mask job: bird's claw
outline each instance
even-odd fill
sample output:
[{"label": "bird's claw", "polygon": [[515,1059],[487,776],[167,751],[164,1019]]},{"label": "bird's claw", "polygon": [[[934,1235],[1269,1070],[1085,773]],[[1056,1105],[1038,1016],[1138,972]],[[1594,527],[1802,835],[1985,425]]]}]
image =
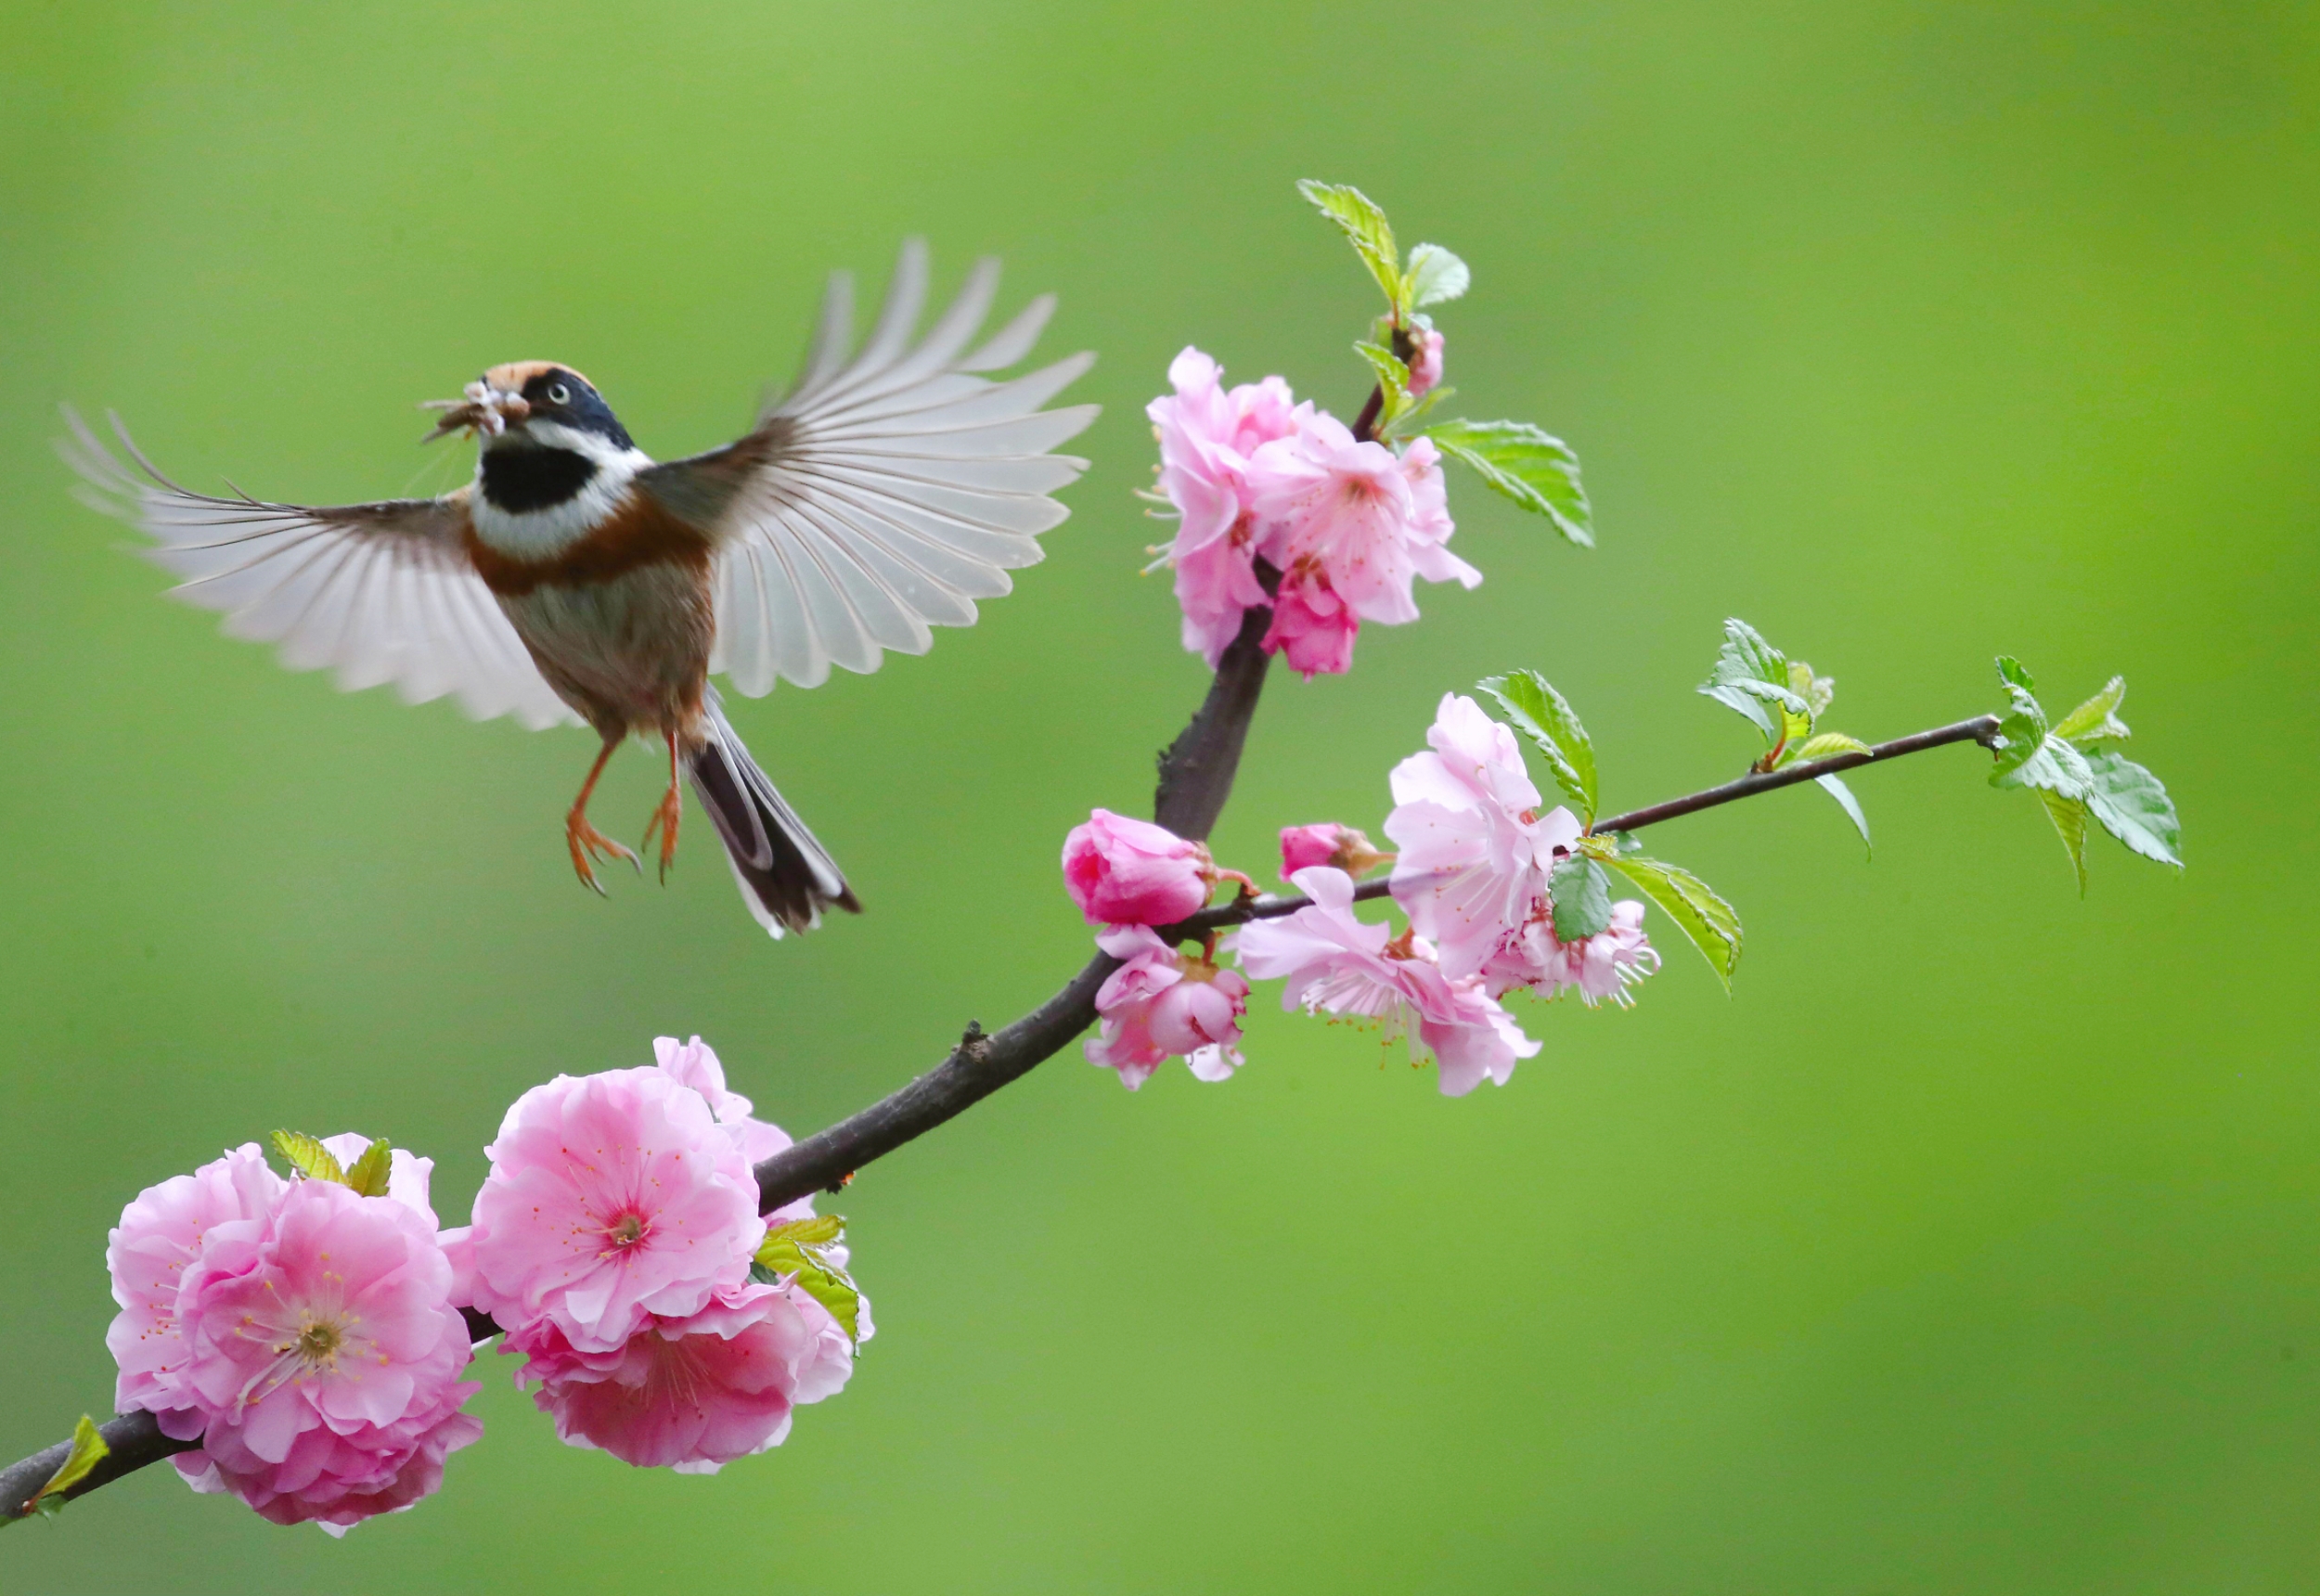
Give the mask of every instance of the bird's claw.
[{"label": "bird's claw", "polygon": [[679,822],[682,817],[681,791],[673,785],[664,796],[649,823],[640,843],[644,847],[651,847],[655,832],[659,832],[662,838],[659,860],[659,875],[663,884],[676,857]]},{"label": "bird's claw", "polygon": [[641,875],[641,865],[637,854],[600,832],[586,820],[584,814],[576,810],[567,817],[567,843],[575,871],[583,884],[601,896],[608,896],[593,868],[593,859],[613,857],[625,858]]}]

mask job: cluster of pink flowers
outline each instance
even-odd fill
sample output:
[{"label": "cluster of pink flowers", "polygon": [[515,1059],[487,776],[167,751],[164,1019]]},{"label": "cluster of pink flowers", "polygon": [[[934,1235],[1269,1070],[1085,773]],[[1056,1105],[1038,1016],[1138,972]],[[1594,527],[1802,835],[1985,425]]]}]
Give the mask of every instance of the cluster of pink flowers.
[{"label": "cluster of pink flowers", "polygon": [[[470,1302],[507,1330],[504,1348],[526,1358],[518,1376],[569,1445],[599,1448],[630,1463],[702,1474],[780,1443],[794,1407],[834,1394],[851,1374],[854,1343],[826,1307],[791,1279],[753,1279],[752,1264],[767,1232],[751,1165],[790,1144],[780,1128],[754,1118],[750,1100],[728,1090],[716,1055],[699,1040],[658,1039],[655,1065],[554,1079],[525,1093],[509,1110],[488,1152],[492,1168],[474,1205],[472,1229],[454,1242]],[[811,1216],[810,1200],[771,1215],[776,1224]],[[864,1340],[872,1332],[866,1303],[857,1328]]]},{"label": "cluster of pink flowers", "polygon": [[1237,1046],[1249,987],[1238,972],[1218,966],[1214,943],[1198,955],[1183,956],[1151,929],[1181,921],[1205,906],[1218,881],[1232,880],[1252,892],[1255,884],[1244,874],[1217,869],[1205,844],[1178,837],[1165,828],[1100,809],[1068,833],[1062,856],[1066,888],[1089,922],[1102,927],[1096,940],[1102,950],[1123,961],[1096,995],[1101,1034],[1085,1044],[1089,1062],[1115,1070],[1125,1087],[1137,1089],[1168,1056],[1183,1056],[1194,1076],[1205,1081],[1226,1080],[1244,1061]]},{"label": "cluster of pink flowers", "polygon": [[[1179,514],[1179,531],[1167,551],[1183,615],[1183,644],[1215,666],[1252,607],[1272,606],[1263,646],[1306,676],[1347,671],[1360,623],[1398,624],[1416,619],[1415,578],[1476,586],[1481,574],[1446,549],[1452,531],[1438,451],[1429,440],[1416,439],[1400,454],[1375,441],[1357,440],[1346,426],[1308,402],[1297,404],[1281,378],[1224,389],[1216,361],[1188,346],[1168,368],[1173,391],[1147,405],[1161,444],[1160,491]],[[1438,381],[1441,349],[1437,336],[1420,354]],[[1269,597],[1257,572],[1259,560],[1279,574],[1277,590]]]},{"label": "cluster of pink flowers", "polygon": [[[360,1162],[371,1142],[353,1134],[322,1141],[340,1169],[285,1180],[252,1143],[141,1192],[111,1232],[107,1258],[119,1311],[106,1337],[119,1366],[116,1409],[151,1411],[165,1435],[201,1444],[173,1461],[196,1490],[232,1493],[274,1523],[316,1522],[336,1535],[367,1517],[408,1508],[441,1487],[446,1455],[478,1439],[483,1425],[460,1410],[480,1384],[460,1379],[472,1354],[465,1307],[490,1314],[562,1439],[639,1464],[701,1474],[782,1441],[795,1407],[835,1394],[849,1379],[857,1344],[874,1333],[867,1299],[853,1298],[850,1328],[791,1274],[755,1264],[767,1230],[751,1166],[791,1143],[726,1084],[719,1060],[704,1043],[663,1037],[654,1066],[557,1079],[525,1093],[507,1113],[470,1227],[444,1231],[428,1200],[432,1161],[392,1149],[381,1193]],[[845,1247],[819,1240],[810,1259],[844,1283]],[[810,1199],[770,1215],[777,1226],[813,1218]]]},{"label": "cluster of pink flowers", "polygon": [[1643,905],[1631,899],[1614,905],[1610,925],[1596,935],[1566,944],[1555,937],[1549,884],[1553,868],[1574,850],[1582,826],[1566,807],[1540,813],[1541,796],[1527,776],[1514,733],[1462,694],[1445,694],[1428,735],[1429,750],[1402,760],[1389,778],[1396,804],[1384,828],[1398,850],[1390,890],[1418,933],[1436,941],[1444,971],[1454,978],[1478,978],[1493,998],[1521,986],[1549,998],[1575,988],[1586,1002],[1628,1002],[1627,986],[1658,970],[1659,958],[1642,930]]},{"label": "cluster of pink flowers", "polygon": [[[128,1205],[110,1235],[107,1258],[119,1311],[106,1337],[120,1367],[116,1408],[153,1411],[164,1435],[202,1445],[172,1460],[195,1490],[230,1492],[273,1523],[316,1522],[334,1534],[377,1513],[405,1510],[440,1487],[446,1455],[480,1437],[482,1423],[459,1410],[480,1385],[458,1379],[470,1358],[469,1332],[454,1300],[454,1273],[426,1194],[432,1162],[394,1149],[387,1194],[367,1197],[336,1181],[276,1177],[256,1144],[246,1144],[193,1172],[148,1188]],[[350,1166],[370,1143],[351,1134],[324,1144]]]},{"label": "cluster of pink flowers", "polygon": [[[1283,1007],[1378,1023],[1434,1056],[1442,1092],[1462,1096],[1486,1079],[1504,1085],[1517,1062],[1540,1050],[1498,1001],[1518,987],[1549,998],[1575,989],[1585,1002],[1629,1002],[1629,986],[1657,970],[1660,959],[1643,931],[1643,904],[1622,900],[1597,934],[1563,942],[1553,926],[1552,872],[1577,851],[1582,827],[1566,808],[1542,809],[1513,734],[1461,694],[1445,694],[1428,735],[1429,749],[1400,762],[1389,780],[1396,804],[1384,827],[1399,854],[1380,854],[1360,831],[1331,821],[1282,830],[1282,872],[1311,901],[1291,913],[1245,924],[1229,946],[1246,976],[1284,981]],[[1101,1035],[1087,1045],[1088,1056],[1138,1088],[1166,1056],[1182,1055],[1201,1080],[1223,1080],[1244,1061],[1237,1048],[1249,984],[1218,963],[1218,940],[1196,955],[1180,954],[1151,928],[1179,923],[1204,904],[1218,877],[1204,846],[1102,810],[1072,833],[1063,852],[1066,884],[1090,922],[1106,922],[1098,946],[1122,961],[1097,994]],[[1391,862],[1390,894],[1411,922],[1403,932],[1357,918],[1355,877]]]}]

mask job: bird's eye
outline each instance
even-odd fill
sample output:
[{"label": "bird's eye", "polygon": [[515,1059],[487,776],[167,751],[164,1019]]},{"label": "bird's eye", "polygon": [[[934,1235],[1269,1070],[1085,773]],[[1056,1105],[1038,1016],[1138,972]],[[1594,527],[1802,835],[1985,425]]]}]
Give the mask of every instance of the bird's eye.
[{"label": "bird's eye", "polygon": [[550,385],[547,394],[552,403],[559,405],[568,404],[572,396],[569,388],[561,383]]}]

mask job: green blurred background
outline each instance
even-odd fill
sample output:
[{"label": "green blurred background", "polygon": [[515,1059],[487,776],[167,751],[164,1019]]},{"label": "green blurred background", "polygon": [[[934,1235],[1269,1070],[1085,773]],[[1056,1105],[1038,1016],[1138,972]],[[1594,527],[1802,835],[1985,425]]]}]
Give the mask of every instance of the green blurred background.
[{"label": "green blurred background", "polygon": [[[332,1544],[147,1473],[0,1541],[0,1586],[16,1590],[446,1589],[870,1590],[2285,1591],[2320,1587],[2320,1101],[2313,1069],[2314,779],[2320,15],[2311,5],[1838,4],[1342,6],[32,6],[0,20],[0,642],[10,756],[0,769],[0,988],[8,1036],[0,1125],[0,1454],[20,1456],[110,1398],[103,1233],[134,1191],[278,1125],[377,1133],[436,1156],[438,1203],[463,1212],[503,1104],[547,1075],[641,1062],[655,1033],[704,1033],[765,1113],[802,1132],[849,1113],[1048,993],[1088,950],[1055,874],[1061,833],[1093,804],[1148,813],[1151,761],[1202,692],[1134,498],[1153,455],[1140,410],[1185,341],[1350,414],[1370,289],[1292,180],[1349,180],[1474,264],[1475,293],[1442,315],[1462,410],[1539,419],[1581,450],[1603,542],[1584,554],[1460,480],[1458,547],[1489,583],[1424,592],[1423,624],[1365,634],[1350,677],[1271,683],[1218,852],[1265,874],[1281,823],[1376,820],[1440,693],[1514,664],[1545,669],[1592,724],[1618,806],[1736,773],[1754,733],[1693,692],[1734,612],[1841,682],[1834,725],[1883,738],[1996,706],[1991,654],[2021,653],[2058,709],[2123,670],[2134,745],[2179,797],[2192,869],[2179,879],[2097,841],[2084,902],[2040,812],[1956,750],[1856,778],[1880,840],[1873,864],[1821,796],[1793,792],[1673,825],[1654,839],[1741,906],[1751,944],[1732,998],[1680,943],[1633,1012],[1527,1010],[1545,1049],[1507,1088],[1449,1102],[1366,1038],[1258,1007],[1241,1078],[1204,1088],[1174,1066],[1134,1098],[1071,1054],[862,1178],[844,1201],[883,1331],[843,1396],[804,1413],[785,1448],[707,1479],[641,1474],[563,1447],[485,1358],[487,1435],[422,1507]],[[552,354],[589,371],[655,454],[721,442],[793,362],[829,267],[880,279],[906,233],[929,235],[945,283],[982,251],[1008,258],[1008,302],[1061,290],[1050,351],[1098,348],[1089,470],[1043,565],[926,658],[740,705],[735,719],[852,873],[871,914],[774,947],[749,925],[696,811],[675,880],[575,887],[557,831],[589,742],[333,690],[157,597],[166,580],[67,496],[53,405],[118,405],[159,460],[196,483],[324,501],[450,486],[470,457],[415,449],[416,410],[494,361]],[[625,756],[597,814],[633,837],[654,794],[651,757]]]}]

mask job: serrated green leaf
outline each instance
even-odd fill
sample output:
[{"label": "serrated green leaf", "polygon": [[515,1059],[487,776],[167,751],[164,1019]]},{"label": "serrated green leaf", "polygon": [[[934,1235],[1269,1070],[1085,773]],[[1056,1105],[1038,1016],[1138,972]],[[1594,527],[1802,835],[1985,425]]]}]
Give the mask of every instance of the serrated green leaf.
[{"label": "serrated green leaf", "polygon": [[2084,859],[2084,847],[2088,812],[2086,803],[2042,790],[2039,795],[2070,860],[2083,897],[2087,889],[2087,876]]},{"label": "serrated green leaf", "polygon": [[1566,944],[1601,933],[1610,923],[1611,907],[1608,879],[1604,864],[1585,853],[1571,855],[1556,864],[1550,873],[1549,889],[1555,938]]},{"label": "serrated green leaf", "polygon": [[2091,784],[2085,799],[2088,809],[2104,829],[2133,851],[2157,862],[2182,868],[2180,822],[2171,797],[2154,773],[2107,750],[2084,756]]},{"label": "serrated green leaf", "polygon": [[1695,876],[1676,866],[1640,856],[1616,857],[1610,865],[1633,881],[1686,934],[1722,981],[1727,992],[1742,949],[1743,934],[1736,910]]},{"label": "serrated green leaf", "polygon": [[1342,230],[1373,275],[1398,316],[1409,310],[1410,302],[1392,229],[1382,210],[1359,190],[1349,186],[1331,185],[1309,179],[1298,182],[1298,192]]},{"label": "serrated green leaf", "polygon": [[336,1157],[317,1139],[301,1132],[277,1130],[272,1134],[273,1144],[296,1173],[306,1178],[348,1184],[347,1175]]},{"label": "serrated green leaf", "polygon": [[1578,458],[1567,445],[1527,422],[1477,421],[1461,418],[1436,423],[1424,432],[1445,454],[1477,472],[1489,486],[1523,508],[1549,518],[1568,542],[1592,547],[1592,508],[1580,481]]},{"label": "serrated green leaf", "polygon": [[1834,774],[1814,777],[1815,782],[1834,799],[1851,820],[1873,857],[1874,850],[1869,826],[1860,804],[1849,786]]},{"label": "serrated green leaf", "polygon": [[1770,743],[1779,741],[1791,715],[1803,718],[1809,730],[1811,710],[1805,698],[1789,685],[1789,666],[1785,655],[1742,620],[1728,617],[1724,626],[1725,639],[1710,676],[1697,690],[1744,715],[1759,727]]},{"label": "serrated green leaf", "polygon": [[2130,728],[2115,714],[2123,700],[2126,686],[2122,676],[2113,677],[2100,691],[2075,708],[2051,729],[2055,736],[2078,743],[2105,740],[2124,740],[2131,736]]},{"label": "serrated green leaf", "polygon": [[1562,792],[1579,809],[1582,825],[1592,825],[1598,807],[1596,766],[1592,743],[1578,716],[1555,689],[1535,671],[1517,671],[1477,683],[1477,689],[1496,700],[1512,724],[1540,750]]},{"label": "serrated green leaf", "polygon": [[110,1449],[93,1420],[84,1413],[77,1422],[66,1459],[26,1506],[52,1514],[62,1507],[65,1493],[86,1477],[96,1465],[110,1455]]},{"label": "serrated green leaf", "polygon": [[392,1164],[390,1144],[382,1139],[373,1140],[344,1177],[345,1183],[360,1196],[383,1196],[387,1193]]},{"label": "serrated green leaf", "polygon": [[1469,268],[1463,261],[1445,247],[1424,241],[1411,249],[1405,276],[1413,306],[1422,307],[1460,298],[1468,291],[1471,280]]},{"label": "serrated green leaf", "polygon": [[1870,746],[1854,737],[1839,732],[1817,733],[1793,750],[1794,757],[1802,763],[1846,753],[1869,753],[1873,752]]},{"label": "serrated green leaf", "polygon": [[[2017,774],[2043,752],[2051,732],[2044,712],[2034,695],[2028,671],[2014,658],[2000,655],[1995,663],[2012,707],[2000,725],[2002,745],[1996,752],[1990,784],[2000,787],[2030,785],[2056,792],[2062,789],[2052,779],[2030,780]],[[2080,796],[2075,791],[2066,795]]]},{"label": "serrated green leaf", "polygon": [[2000,768],[1993,773],[1991,785],[2004,789],[2032,789],[2081,799],[2088,797],[2093,784],[2086,756],[2074,746],[2048,733],[2031,753],[2017,764],[2008,765],[2009,758],[2017,750],[2011,744],[1999,754]]},{"label": "serrated green leaf", "polygon": [[1371,367],[1383,398],[1378,425],[1382,428],[1390,426],[1409,409],[1412,402],[1408,391],[1409,372],[1406,364],[1388,348],[1373,342],[1361,341],[1353,346]]},{"label": "serrated green leaf", "polygon": [[851,1340],[858,1341],[860,1295],[850,1277],[825,1255],[821,1248],[843,1238],[844,1220],[838,1216],[819,1216],[769,1229],[754,1259],[750,1278],[771,1284],[786,1277],[827,1308]]}]

